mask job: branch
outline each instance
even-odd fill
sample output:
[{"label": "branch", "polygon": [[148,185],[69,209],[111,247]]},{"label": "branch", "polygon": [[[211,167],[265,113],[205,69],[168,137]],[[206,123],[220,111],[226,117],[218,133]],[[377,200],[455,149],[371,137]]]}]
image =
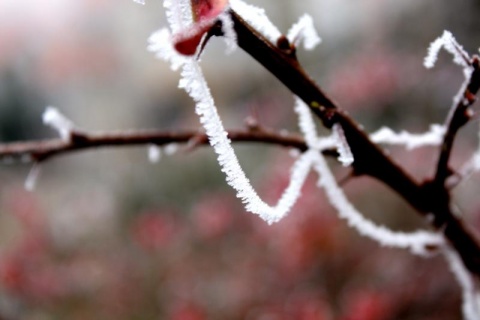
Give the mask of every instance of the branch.
[{"label": "branch", "polygon": [[478,93],[480,86],[480,61],[478,56],[474,56],[473,58],[469,63],[473,70],[467,85],[458,100],[460,100],[453,107],[451,113],[452,114],[446,125],[447,129],[442,145],[438,162],[436,174],[434,180],[435,184],[445,184],[446,179],[454,172],[449,166],[449,160],[452,152],[454,141],[458,132],[471,118],[473,113],[471,112],[470,107],[476,102],[476,94]]},{"label": "branch", "polygon": [[[290,55],[290,51],[283,51],[272,44],[260,34],[246,23],[243,19],[232,11],[232,16],[239,46],[259,62],[283,83],[296,95],[305,102],[323,123],[325,127],[330,128],[337,122],[341,124],[355,159],[353,166],[356,174],[365,174],[379,179],[403,196],[417,208],[422,206],[423,201],[414,195],[419,193],[419,184],[400,167],[396,164],[375,144],[371,142],[367,134],[344,112],[338,107],[336,103],[321,90],[308,76],[301,67],[294,55]],[[419,210],[427,214],[426,210]]]},{"label": "branch", "polygon": [[[356,122],[351,118],[309,78],[296,59],[295,52],[286,46],[275,46],[248,24],[235,12],[231,11],[231,15],[237,35],[238,45],[260,63],[309,106],[311,110],[323,123],[325,127],[330,128],[337,122],[341,125],[355,160],[352,165],[356,174],[364,174],[380,180],[395,191],[423,216],[433,215],[432,226],[444,231],[445,236],[457,251],[468,269],[474,274],[480,277],[480,245],[462,222],[455,215],[450,206],[450,193],[443,184],[433,183],[429,180],[423,183],[417,182],[377,146],[369,138]],[[469,84],[468,87],[473,96],[478,88],[478,84]]]},{"label": "branch", "polygon": [[[54,139],[30,142],[19,142],[0,145],[0,161],[7,162],[18,160],[22,162],[42,162],[52,157],[74,152],[95,148],[108,147],[133,146],[152,144],[159,146],[167,145],[173,143],[190,143],[194,146],[201,145],[208,145],[208,140],[206,134],[195,131],[188,131],[176,132],[152,130],[143,130],[139,131],[118,132],[98,133],[89,133],[77,131],[71,132],[70,140],[58,139]],[[270,144],[280,146],[294,148],[302,152],[307,150],[307,145],[301,136],[283,132],[279,133],[272,130],[259,127],[253,129],[241,130],[230,130],[227,135],[233,142],[249,142]]]}]

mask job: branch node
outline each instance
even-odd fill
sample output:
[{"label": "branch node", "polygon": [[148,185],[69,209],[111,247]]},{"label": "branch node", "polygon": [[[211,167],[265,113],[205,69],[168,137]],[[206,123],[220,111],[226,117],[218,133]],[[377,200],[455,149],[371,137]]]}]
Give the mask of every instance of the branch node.
[{"label": "branch node", "polygon": [[80,145],[85,145],[89,140],[88,135],[85,133],[77,130],[73,130],[71,131],[70,132],[70,142],[75,145],[82,146]]},{"label": "branch node", "polygon": [[291,58],[296,60],[296,49],[295,45],[292,44],[285,35],[281,35],[277,40],[276,44],[278,49],[279,49],[285,54]]},{"label": "branch node", "polygon": [[253,132],[260,131],[261,129],[261,127],[258,121],[255,117],[251,116],[248,116],[244,121],[248,131]]}]

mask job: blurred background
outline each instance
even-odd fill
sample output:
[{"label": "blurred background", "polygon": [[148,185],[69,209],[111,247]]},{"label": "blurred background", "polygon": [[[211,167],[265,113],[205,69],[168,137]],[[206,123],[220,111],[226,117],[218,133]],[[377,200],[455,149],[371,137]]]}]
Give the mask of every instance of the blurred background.
[{"label": "blurred background", "polygon": [[[35,191],[29,193],[22,187],[31,165],[3,163],[0,169],[0,319],[162,319],[185,320],[222,319],[372,319],[461,319],[461,293],[442,258],[421,259],[400,250],[384,248],[360,236],[341,222],[315,185],[316,177],[312,174],[300,200],[288,217],[272,227],[245,211],[221,174],[211,149],[180,150],[155,164],[149,163],[146,146],[116,149],[101,149],[59,157],[42,164]],[[81,129],[92,131],[143,129],[179,130],[200,128],[191,99],[176,87],[180,76],[146,50],[148,35],[166,24],[161,1],[148,1],[144,7],[129,0],[42,0],[0,0],[0,138],[2,142],[56,138],[56,133],[41,124],[41,115],[47,105],[55,106]],[[264,0],[251,3],[264,7],[273,22],[284,32],[305,12],[312,15],[323,42],[314,52],[299,51],[299,58],[311,76],[370,132],[386,125],[395,130],[426,131],[430,123],[442,123],[464,76],[443,52],[435,70],[425,70],[422,64],[428,45],[446,29],[451,31],[468,52],[477,54],[480,43],[480,1],[439,2],[435,1]],[[223,41],[212,39],[201,62],[227,128],[245,128],[245,118],[252,117],[266,127],[297,131],[292,94],[241,50],[226,56]],[[407,205],[392,192],[373,180],[359,177],[344,184],[348,195],[365,215],[396,230],[413,230],[426,225]],[[273,204],[287,183],[293,159],[287,149],[260,145],[237,145],[240,160],[260,194]],[[420,181],[434,172],[435,148],[426,148],[414,152],[392,147],[391,154]],[[473,176],[455,189],[455,201],[473,228],[480,228],[478,195],[479,178]],[[477,146],[475,122],[461,132],[455,150],[454,164],[460,166]],[[333,164],[340,179],[349,173]]]}]

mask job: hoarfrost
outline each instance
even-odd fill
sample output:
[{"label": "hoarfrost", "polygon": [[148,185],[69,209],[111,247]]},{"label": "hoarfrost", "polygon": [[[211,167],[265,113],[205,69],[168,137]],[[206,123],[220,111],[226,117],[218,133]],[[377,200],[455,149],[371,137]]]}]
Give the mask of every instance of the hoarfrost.
[{"label": "hoarfrost", "polygon": [[463,263],[457,253],[449,247],[445,246],[443,252],[446,259],[449,265],[451,271],[454,275],[456,279],[462,290],[463,301],[462,304],[462,309],[463,315],[465,320],[475,320],[480,319],[480,296],[477,290],[476,291],[474,280],[469,272],[465,267]]},{"label": "hoarfrost", "polygon": [[415,134],[404,131],[396,133],[391,129],[387,127],[383,127],[378,130],[370,135],[371,140],[377,143],[389,144],[396,145],[403,145],[409,150],[424,146],[434,146],[442,144],[443,139],[446,129],[443,125],[436,124],[432,124],[429,131],[421,134]]},{"label": "hoarfrost", "polygon": [[148,146],[148,158],[151,163],[157,163],[160,161],[162,154],[162,150],[159,146],[152,144]]},{"label": "hoarfrost", "polygon": [[70,140],[71,133],[74,127],[73,123],[63,115],[54,107],[48,106],[44,112],[42,116],[43,122],[45,125],[49,126],[58,132],[61,138],[66,141]]},{"label": "hoarfrost", "polygon": [[442,35],[432,42],[429,47],[427,56],[424,59],[424,66],[427,68],[432,68],[435,64],[437,60],[439,51],[443,48],[447,51],[453,55],[453,61],[457,64],[463,67],[469,67],[468,61],[470,60],[468,53],[464,50],[462,46],[458,44],[456,40],[453,36],[451,32],[445,30]]},{"label": "hoarfrost", "polygon": [[193,22],[192,11],[190,1],[168,0],[164,0],[163,5],[166,11],[166,15],[169,26],[172,33],[175,34],[184,30],[190,26]]},{"label": "hoarfrost", "polygon": [[343,129],[340,124],[337,123],[332,126],[333,135],[337,149],[337,150],[339,154],[338,159],[342,164],[343,166],[347,166],[351,165],[354,161],[354,158],[344,133]]},{"label": "hoarfrost", "polygon": [[171,156],[175,154],[178,150],[178,144],[174,143],[170,143],[164,147],[164,152],[167,156]]},{"label": "hoarfrost", "polygon": [[295,163],[292,170],[290,182],[275,207],[270,206],[263,201],[255,191],[240,165],[214,104],[213,98],[199,66],[195,61],[190,61],[183,66],[182,75],[179,86],[187,91],[196,103],[196,111],[209,139],[210,143],[217,155],[217,159],[221,167],[221,171],[225,173],[227,183],[236,190],[237,196],[244,204],[247,211],[257,214],[270,224],[278,221],[288,213],[300,195],[300,191],[313,163],[314,155],[314,151],[305,152]]},{"label": "hoarfrost", "polygon": [[355,208],[348,200],[343,191],[338,185],[325,160],[322,154],[318,153],[315,162],[315,168],[319,175],[318,185],[324,189],[330,203],[337,211],[340,217],[346,220],[349,225],[355,229],[362,235],[368,237],[384,246],[403,248],[408,249],[413,253],[419,255],[428,255],[428,247],[433,247],[442,246],[444,242],[443,236],[436,233],[424,231],[418,231],[409,233],[403,232],[395,232],[383,226],[378,225],[367,219],[359,212]]},{"label": "hoarfrost", "polygon": [[35,189],[39,175],[40,175],[40,164],[36,163],[34,163],[29,172],[26,179],[24,184],[24,188],[28,191],[32,191]]},{"label": "hoarfrost", "polygon": [[[315,151],[314,168],[319,175],[318,185],[323,188],[331,204],[337,211],[340,217],[346,220],[350,226],[357,230],[360,234],[368,237],[378,242],[382,245],[409,249],[413,253],[421,255],[427,255],[429,247],[441,246],[444,242],[443,236],[439,234],[425,231],[418,231],[410,233],[404,232],[395,232],[383,226],[379,226],[367,219],[358,211],[354,207],[348,200],[342,190],[336,182],[323,156],[320,151],[333,145],[339,139],[334,137],[318,138],[311,113],[306,105],[297,97],[296,102],[295,110],[299,115],[299,125],[310,148],[313,144]],[[336,136],[334,131],[331,136]]]},{"label": "hoarfrost", "polygon": [[175,71],[179,69],[188,59],[188,58],[180,54],[174,49],[172,41],[170,32],[166,27],[155,32],[149,37],[148,41],[148,45],[147,49],[155,54],[157,58],[164,60],[170,63],[171,69]]},{"label": "hoarfrost", "polygon": [[294,109],[297,114],[299,118],[299,126],[305,138],[308,148],[314,148],[318,144],[318,140],[316,128],[312,117],[310,113],[312,113],[308,107],[299,97],[295,96],[295,105]]},{"label": "hoarfrost", "polygon": [[230,4],[232,9],[236,12],[244,19],[253,26],[256,30],[260,32],[266,37],[273,43],[276,43],[277,39],[282,35],[276,26],[271,22],[266,14],[264,9],[246,3],[240,0],[230,0]]},{"label": "hoarfrost", "polygon": [[314,49],[317,45],[321,43],[321,39],[318,35],[314,26],[312,17],[308,14],[304,14],[299,20],[298,22],[291,27],[287,34],[287,38],[290,42],[296,46],[303,40],[303,45],[305,50],[310,50]]},{"label": "hoarfrost", "polygon": [[228,12],[224,12],[218,16],[219,19],[222,23],[222,29],[224,37],[223,38],[227,46],[226,54],[230,54],[237,49],[237,37],[236,33],[234,29],[234,25],[230,15]]}]

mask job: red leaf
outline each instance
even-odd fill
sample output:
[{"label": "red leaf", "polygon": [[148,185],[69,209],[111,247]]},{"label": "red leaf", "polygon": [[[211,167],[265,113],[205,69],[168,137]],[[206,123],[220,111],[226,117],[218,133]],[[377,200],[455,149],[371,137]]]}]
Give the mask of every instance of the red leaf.
[{"label": "red leaf", "polygon": [[204,35],[213,25],[218,15],[222,13],[228,3],[228,0],[191,0],[193,19],[196,23],[190,28],[175,35],[173,39],[175,49],[180,53],[184,55],[190,56],[195,54],[196,50]]},{"label": "red leaf", "polygon": [[202,39],[204,35],[208,31],[215,21],[213,18],[211,21],[198,23],[188,29],[177,34],[173,37],[173,41],[175,49],[180,53],[184,55],[190,56],[195,54],[196,50]]},{"label": "red leaf", "polygon": [[210,19],[219,15],[224,9],[228,2],[227,0],[191,0],[191,4],[192,8],[194,21],[201,21],[205,19]]}]

